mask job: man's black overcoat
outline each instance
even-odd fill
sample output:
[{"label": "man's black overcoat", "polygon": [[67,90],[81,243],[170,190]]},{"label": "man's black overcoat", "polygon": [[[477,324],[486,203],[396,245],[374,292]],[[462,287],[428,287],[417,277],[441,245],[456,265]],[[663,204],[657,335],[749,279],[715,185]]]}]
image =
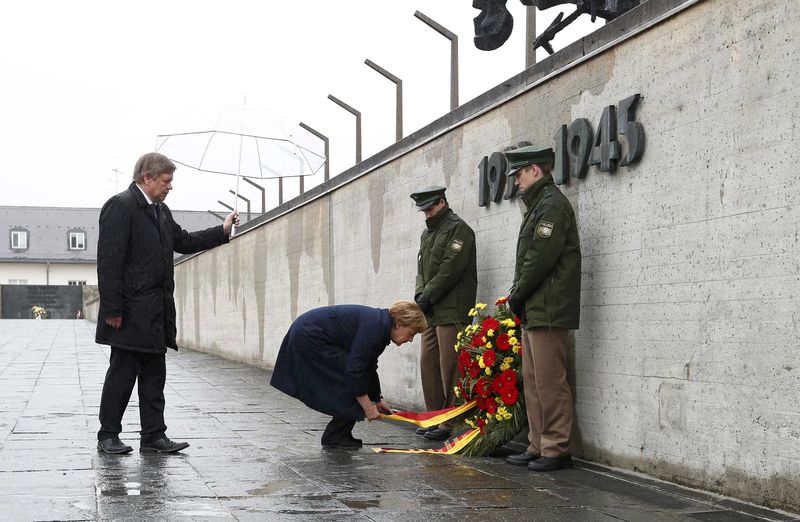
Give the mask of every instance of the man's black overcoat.
[{"label": "man's black overcoat", "polygon": [[[154,207],[150,206],[139,188],[132,182],[127,190],[110,198],[100,212],[97,263],[100,303],[95,342],[138,352],[165,353],[167,346],[176,350],[176,313],[173,294],[174,288],[173,252],[187,254],[201,251],[229,242],[221,225],[190,234],[175,223],[168,207],[161,202],[159,227]],[[106,317],[123,317],[122,329],[116,330],[105,324]]]},{"label": "man's black overcoat", "polygon": [[314,410],[342,419],[364,420],[365,414],[355,397],[367,394],[374,401],[379,400],[381,392],[377,369],[377,361],[390,341],[392,319],[387,309],[379,309],[358,305],[340,305],[313,309],[299,316],[291,326],[281,345],[271,380],[271,385],[281,391],[298,399]]}]

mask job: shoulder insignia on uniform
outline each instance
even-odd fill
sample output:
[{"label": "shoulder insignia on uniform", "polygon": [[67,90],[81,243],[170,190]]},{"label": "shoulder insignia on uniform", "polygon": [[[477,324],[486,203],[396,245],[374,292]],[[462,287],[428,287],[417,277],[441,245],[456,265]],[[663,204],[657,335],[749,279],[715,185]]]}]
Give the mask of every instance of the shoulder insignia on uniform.
[{"label": "shoulder insignia on uniform", "polygon": [[462,251],[463,247],[463,241],[462,241],[458,239],[454,239],[451,243],[450,245],[450,249],[455,252],[458,253]]},{"label": "shoulder insignia on uniform", "polygon": [[540,237],[547,238],[551,236],[553,230],[554,224],[551,222],[544,221],[540,221],[536,228],[536,232]]}]

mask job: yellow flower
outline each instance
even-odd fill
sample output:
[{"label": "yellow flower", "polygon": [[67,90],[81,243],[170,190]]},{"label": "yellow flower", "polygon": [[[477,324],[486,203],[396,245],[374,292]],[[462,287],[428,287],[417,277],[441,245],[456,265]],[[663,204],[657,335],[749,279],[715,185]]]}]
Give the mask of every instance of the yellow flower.
[{"label": "yellow flower", "polygon": [[454,393],[456,397],[460,398],[461,394],[460,390],[458,386],[455,386],[454,389]]},{"label": "yellow flower", "polygon": [[519,344],[519,342],[517,338],[515,337],[510,337],[508,341],[511,346],[515,346]]},{"label": "yellow flower", "polygon": [[485,374],[488,375],[492,375],[492,371],[490,367],[486,367],[485,370]]},{"label": "yellow flower", "polygon": [[[506,319],[502,321],[501,320],[501,325],[505,326],[509,328],[513,328],[515,325],[515,323],[513,319]],[[511,335],[510,332],[509,335]]]},{"label": "yellow flower", "polygon": [[468,314],[471,317],[473,317],[478,314],[477,313],[475,309],[476,308],[471,308]]},{"label": "yellow flower", "polygon": [[512,357],[505,357],[503,360],[504,363],[510,364],[514,362],[514,358]]},{"label": "yellow flower", "polygon": [[[515,335],[515,329],[509,329],[507,333],[508,333],[509,337],[514,337]],[[513,321],[511,322],[513,323]],[[513,324],[511,325],[513,326]]]},{"label": "yellow flower", "polygon": [[504,420],[511,420],[509,419],[513,418],[513,414],[509,413],[504,414]]},{"label": "yellow flower", "polygon": [[487,342],[485,346],[486,346],[487,349],[491,349],[492,348],[492,344],[491,342]]},{"label": "yellow flower", "polygon": [[481,356],[478,357],[478,365],[479,363],[480,368],[486,368],[483,358],[482,354]]},{"label": "yellow flower", "polygon": [[458,332],[457,335],[457,340],[460,340],[462,336],[462,332]]},{"label": "yellow flower", "polygon": [[497,421],[502,421],[503,419],[502,414],[501,416],[498,412],[498,414],[495,414],[495,417]]},{"label": "yellow flower", "polygon": [[513,346],[512,351],[514,352],[512,353],[518,354],[520,351],[520,347],[518,346]]},{"label": "yellow flower", "polygon": [[504,362],[499,366],[500,371],[504,371],[510,368],[510,364]]},{"label": "yellow flower", "polygon": [[482,303],[477,303],[475,306],[476,309],[482,310],[486,309],[487,305],[488,304]]},{"label": "yellow flower", "polygon": [[487,332],[487,337],[493,337],[495,332],[494,331],[493,329],[489,329]]}]

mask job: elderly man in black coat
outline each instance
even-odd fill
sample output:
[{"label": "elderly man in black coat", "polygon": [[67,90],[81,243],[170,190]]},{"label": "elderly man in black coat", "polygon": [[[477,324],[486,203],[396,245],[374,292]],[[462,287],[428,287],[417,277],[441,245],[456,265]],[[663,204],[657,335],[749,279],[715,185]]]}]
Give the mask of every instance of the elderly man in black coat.
[{"label": "elderly man in black coat", "polygon": [[173,252],[188,254],[212,248],[228,242],[231,229],[240,220],[235,212],[228,215],[222,225],[190,234],[176,224],[169,209],[163,202],[171,189],[175,165],[166,157],[157,153],[149,153],[142,156],[135,165],[132,183],[127,190],[114,196],[106,202],[100,213],[97,264],[100,305],[95,342],[111,346],[110,364],[104,381],[99,414],[98,449],[107,453],[128,453],[133,449],[120,441],[121,421],[137,378],[141,427],[140,452],[172,453],[186,448],[190,444],[171,441],[165,434],[164,412],[165,356],[167,347],[176,349],[176,313],[173,295],[174,287]]},{"label": "elderly man in black coat", "polygon": [[397,300],[388,310],[358,305],[343,305],[324,307],[311,310],[298,317],[291,326],[281,345],[271,380],[271,385],[281,391],[300,400],[311,408],[332,417],[321,439],[322,446],[346,449],[355,449],[361,446],[362,441],[353,437],[352,432],[355,422],[367,418],[371,420],[378,419],[381,413],[391,413],[391,408],[383,398],[377,371],[377,360],[391,340],[397,346],[412,340],[415,335],[427,330],[427,322],[417,303]]}]

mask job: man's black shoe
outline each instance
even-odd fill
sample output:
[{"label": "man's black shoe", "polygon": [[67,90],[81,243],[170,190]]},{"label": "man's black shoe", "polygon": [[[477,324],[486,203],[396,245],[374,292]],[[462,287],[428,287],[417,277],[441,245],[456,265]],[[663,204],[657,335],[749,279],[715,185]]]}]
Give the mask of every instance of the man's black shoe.
[{"label": "man's black shoe", "polygon": [[572,467],[571,455],[567,454],[562,456],[554,457],[539,457],[538,459],[531,461],[528,465],[528,469],[532,471],[551,471],[563,468]]},{"label": "man's black shoe", "polygon": [[539,458],[539,455],[534,455],[526,451],[521,453],[508,456],[505,460],[508,464],[519,466],[527,466],[531,462]]},{"label": "man's black shoe", "polygon": [[114,437],[98,441],[97,446],[100,451],[110,454],[125,454],[131,452],[133,448],[122,443],[118,437]]},{"label": "man's black shoe", "polygon": [[437,426],[431,426],[429,427],[418,427],[414,432],[418,435],[423,436],[427,433],[436,429],[437,429]]},{"label": "man's black shoe", "polygon": [[175,442],[166,437],[164,437],[155,441],[140,444],[140,453],[173,453],[178,452],[189,447],[189,443],[183,442]]},{"label": "man's black shoe", "polygon": [[426,439],[430,440],[439,441],[447,439],[450,436],[451,432],[450,430],[446,430],[438,427],[433,430],[429,431],[424,435]]}]

